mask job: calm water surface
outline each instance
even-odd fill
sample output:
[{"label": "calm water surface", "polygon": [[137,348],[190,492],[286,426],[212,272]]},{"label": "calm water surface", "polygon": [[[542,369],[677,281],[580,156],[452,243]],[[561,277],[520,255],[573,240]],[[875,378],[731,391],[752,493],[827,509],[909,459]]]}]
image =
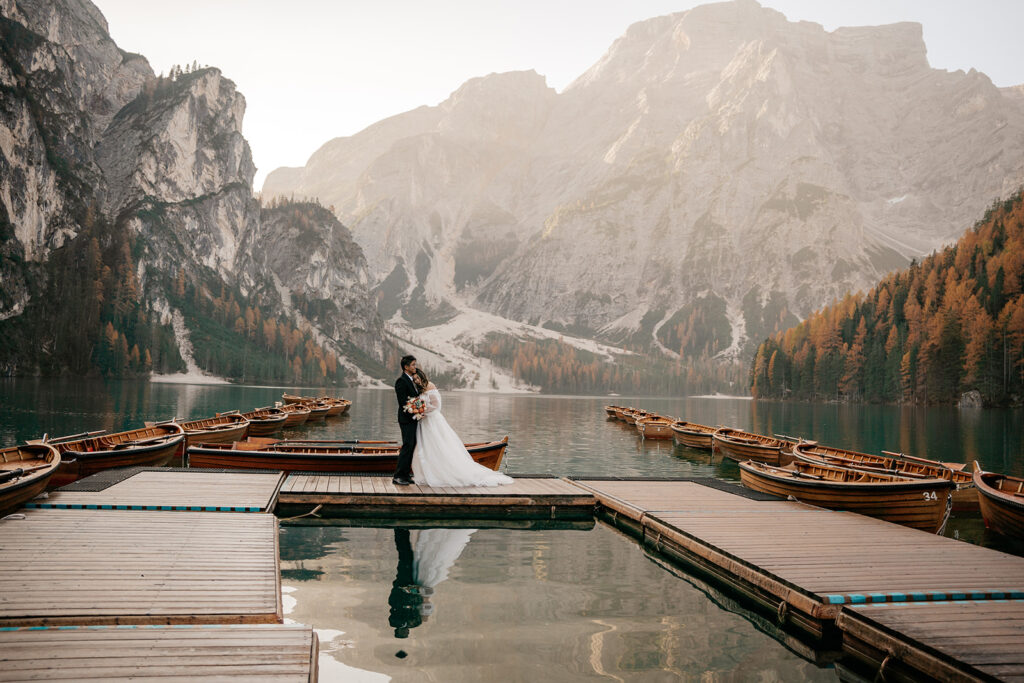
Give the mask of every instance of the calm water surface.
[{"label": "calm water surface", "polygon": [[645,557],[635,542],[600,524],[587,530],[431,529],[349,528],[287,525],[282,528],[282,578],[287,618],[316,626],[321,640],[321,680],[370,681],[580,681],[759,680],[764,681],[837,680],[834,672],[800,658],[735,611]]},{"label": "calm water surface", "polygon": [[[793,654],[763,620],[691,578],[681,578],[646,556],[638,544],[601,524],[577,530],[437,529],[347,528],[309,519],[283,523],[281,534],[282,574],[289,619],[316,626],[322,639],[321,680],[530,680],[773,680],[834,679],[834,673]],[[738,481],[736,464],[665,442],[641,442],[632,428],[606,419],[602,405],[610,402],[641,407],[701,423],[729,425],[761,433],[797,435],[840,447],[869,452],[894,450],[946,461],[969,462],[977,458],[986,469],[1024,476],[1023,411],[774,403],[737,399],[616,397],[612,398],[487,395],[454,392],[445,394],[445,415],[467,442],[511,436],[503,470],[518,474],[642,476],[709,476]],[[141,426],[145,420],[202,418],[231,409],[247,410],[280,401],[281,393],[320,393],[291,387],[206,386],[72,380],[7,380],[0,380],[0,445],[11,445],[43,434],[60,435],[99,429],[113,431]],[[340,394],[355,401],[349,415],[285,432],[288,438],[398,438],[393,391],[357,388]],[[1020,554],[1023,549],[985,531],[979,516],[952,517],[946,535]]]}]

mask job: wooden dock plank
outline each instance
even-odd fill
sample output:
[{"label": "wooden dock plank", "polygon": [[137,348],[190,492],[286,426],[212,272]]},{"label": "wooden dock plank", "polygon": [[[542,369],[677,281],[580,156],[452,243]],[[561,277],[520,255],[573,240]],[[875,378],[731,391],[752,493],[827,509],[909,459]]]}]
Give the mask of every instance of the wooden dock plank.
[{"label": "wooden dock plank", "polygon": [[829,511],[790,501],[753,499],[691,481],[589,481],[576,482],[594,492],[600,506],[632,520],[632,529],[658,550],[667,550],[727,580],[737,579],[767,607],[785,601],[823,626],[836,618],[842,604],[862,603],[1024,597],[1024,559],[853,513]]},{"label": "wooden dock plank", "polygon": [[278,496],[281,505],[300,504],[323,504],[367,516],[386,516],[396,514],[403,516],[473,516],[482,519],[498,516],[505,518],[519,516],[535,518],[554,518],[566,515],[576,518],[591,518],[594,501],[592,494],[569,481],[546,478],[518,478],[511,485],[492,487],[431,487],[421,484],[394,486],[390,476],[359,476],[326,475],[313,479],[290,478],[289,487]]},{"label": "wooden dock plank", "polygon": [[34,626],[100,624],[273,623],[281,621],[278,590],[277,519],[271,515],[226,515],[221,513],[44,509],[24,511],[24,518],[0,519],[0,572],[16,581],[20,590],[4,589],[0,603],[0,626]]},{"label": "wooden dock plank", "polygon": [[175,510],[197,508],[209,511],[267,511],[273,509],[284,474],[280,473],[203,471],[199,470],[162,469],[139,471],[128,478],[101,491],[53,491],[46,498],[34,501],[25,507],[42,509],[93,506],[103,508],[169,508]]},{"label": "wooden dock plank", "polygon": [[923,672],[939,680],[978,679],[988,676],[1004,680],[1024,680],[1024,601],[963,601],[898,605],[845,606],[837,621],[844,634],[844,647],[865,664],[876,668],[888,658],[886,667],[909,669],[913,672]]},{"label": "wooden dock plank", "polygon": [[0,681],[30,680],[77,681],[85,679],[134,680],[153,677],[162,680],[216,680],[307,682],[317,680],[318,639],[309,626],[275,625],[103,628],[87,627],[48,629],[0,629]]}]

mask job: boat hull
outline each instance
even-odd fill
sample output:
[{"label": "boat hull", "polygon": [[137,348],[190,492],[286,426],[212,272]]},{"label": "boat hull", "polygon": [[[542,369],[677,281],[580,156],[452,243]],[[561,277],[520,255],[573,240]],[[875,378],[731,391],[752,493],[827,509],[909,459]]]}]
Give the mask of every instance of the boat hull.
[{"label": "boat hull", "polygon": [[879,456],[805,442],[796,445],[793,450],[794,459],[804,462],[843,467],[850,469],[868,472],[883,472],[917,477],[951,479],[955,485],[952,495],[952,511],[957,512],[977,512],[979,504],[973,481],[970,475],[964,472],[951,469],[944,463],[917,458],[903,459],[886,456]]},{"label": "boat hull", "polygon": [[741,483],[754,490],[784,497],[792,497],[801,502],[829,509],[854,512],[910,527],[934,533],[942,527],[946,516],[947,503],[953,484],[942,480],[933,480],[872,486],[864,485],[842,485],[835,482],[822,482],[810,480],[798,480],[771,476],[755,471],[745,463],[740,463]]},{"label": "boat hull", "polygon": [[282,430],[287,419],[287,416],[282,416],[278,418],[260,419],[250,419],[250,425],[247,434],[251,436],[268,436],[276,433]]},{"label": "boat hull", "polygon": [[26,469],[42,465],[43,469],[26,473],[22,477],[8,482],[0,483],[0,517],[17,509],[46,490],[61,461],[61,457],[51,446],[27,445],[0,450],[0,459],[3,463],[0,473],[19,468]]},{"label": "boat hull", "polygon": [[95,451],[91,452],[69,450],[62,452],[62,462],[50,483],[51,487],[60,487],[77,480],[108,469],[139,466],[158,467],[167,465],[183,445],[186,436],[182,433],[158,444],[112,450]]},{"label": "boat hull", "polygon": [[286,419],[282,426],[285,428],[289,428],[301,425],[306,423],[310,416],[310,411],[305,410],[303,411],[294,411],[286,412]]},{"label": "boat hull", "polygon": [[672,427],[673,438],[675,443],[691,448],[706,450],[713,450],[712,438],[714,430],[706,427],[707,431],[683,427],[675,423]]},{"label": "boat hull", "polygon": [[[974,474],[975,487],[981,514],[987,528],[997,533],[1017,539],[1024,539],[1024,499],[993,488],[1002,475],[977,471]],[[1020,482],[1018,478],[1014,481]]]},{"label": "boat hull", "polygon": [[712,437],[712,450],[738,462],[751,460],[777,466],[783,466],[791,462],[793,458],[791,454],[783,453],[782,446],[771,446],[760,444],[741,443],[714,433]]},{"label": "boat hull", "polygon": [[671,428],[671,422],[658,420],[660,421],[641,421],[637,423],[636,427],[642,438],[654,440],[668,440],[673,438],[673,432]]},{"label": "boat hull", "polygon": [[[319,447],[310,448],[305,452],[277,450],[241,450],[193,446],[188,449],[188,466],[198,468],[266,469],[290,472],[369,473],[392,473],[397,469],[398,448],[369,449],[363,452],[349,450],[345,451]],[[468,450],[474,461],[493,470],[499,470],[508,442],[505,440],[482,445],[470,444]]]},{"label": "boat hull", "polygon": [[244,439],[248,432],[249,422],[243,422],[231,426],[230,428],[206,430],[192,430],[186,429],[186,446],[195,445],[201,443],[232,443]]}]

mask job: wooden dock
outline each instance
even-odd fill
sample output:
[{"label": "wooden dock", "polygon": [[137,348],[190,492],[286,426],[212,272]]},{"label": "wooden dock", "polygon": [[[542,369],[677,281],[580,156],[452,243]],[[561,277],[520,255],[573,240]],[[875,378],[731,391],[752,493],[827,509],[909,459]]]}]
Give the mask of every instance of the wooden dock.
[{"label": "wooden dock", "polygon": [[355,518],[368,517],[452,519],[534,519],[567,520],[592,519],[595,499],[591,493],[563,479],[534,477],[516,478],[514,484],[496,487],[429,487],[424,485],[396,486],[391,482],[391,476],[320,474],[293,474],[286,479],[279,492],[279,504],[283,510],[308,510],[315,505],[329,506],[333,513]]},{"label": "wooden dock", "polygon": [[1024,596],[1024,559],[856,514],[824,510],[795,502],[754,495],[738,487],[733,493],[719,482],[713,487],[693,481],[588,480],[576,482],[594,493],[600,516],[640,538],[645,546],[708,574],[775,613],[780,623],[792,624],[818,638],[838,637],[834,627],[843,605],[890,603],[901,604],[965,600],[995,600]]},{"label": "wooden dock", "polygon": [[270,625],[163,627],[71,627],[42,629],[0,628],[0,681],[76,681],[98,679],[113,681],[148,679],[193,681],[200,680],[308,683],[317,679],[318,640],[315,632],[306,625]]},{"label": "wooden dock", "polygon": [[870,671],[880,667],[879,678],[892,681],[898,677],[919,678],[921,673],[938,680],[1024,680],[1024,600],[1004,601],[962,601],[913,604],[849,606],[844,608],[838,619],[838,626],[843,632],[843,648]]},{"label": "wooden dock", "polygon": [[270,514],[174,513],[145,511],[33,509],[0,521],[0,573],[5,576],[0,603],[0,626],[139,624],[280,623],[282,619],[278,550],[278,523]]},{"label": "wooden dock", "polygon": [[268,512],[274,509],[278,492],[284,479],[284,474],[280,472],[200,470],[161,468],[133,468],[124,470],[111,470],[102,472],[50,493],[46,499],[38,499],[26,505],[27,509],[70,509],[253,512]]}]

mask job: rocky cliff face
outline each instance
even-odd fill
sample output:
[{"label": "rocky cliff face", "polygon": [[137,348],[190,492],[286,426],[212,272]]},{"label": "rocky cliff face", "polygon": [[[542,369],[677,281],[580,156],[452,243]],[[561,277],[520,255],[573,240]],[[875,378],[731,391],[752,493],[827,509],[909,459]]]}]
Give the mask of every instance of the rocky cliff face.
[{"label": "rocky cliff face", "polygon": [[[204,292],[236,291],[269,317],[304,320],[313,336],[334,350],[358,348],[368,358],[383,359],[382,324],[360,279],[366,280],[364,255],[334,218],[324,216],[307,230],[323,234],[307,236],[289,255],[302,265],[281,261],[281,229],[273,215],[264,226],[258,201],[252,196],[253,161],[241,130],[246,101],[215,67],[157,78],[142,57],[121,52],[111,40],[101,13],[86,0],[0,0],[0,59],[0,277],[0,319],[20,323],[19,316],[42,318],[54,313],[31,310],[31,304],[63,273],[51,271],[55,254],[66,246],[88,256],[64,258],[93,261],[113,252],[132,273],[115,277],[140,309],[139,320],[169,327],[175,291],[186,280]],[[332,298],[333,305],[310,320],[292,301],[297,294],[305,301]],[[130,240],[132,249],[111,248],[110,240]],[[130,300],[109,316],[124,319]],[[27,326],[38,332],[48,326],[36,320]],[[77,245],[79,237],[96,245]]]},{"label": "rocky cliff face", "polygon": [[266,208],[262,211],[258,228],[246,235],[241,245],[238,271],[247,288],[260,288],[260,278],[249,277],[249,273],[267,274],[287,307],[298,312],[327,338],[335,342],[351,344],[373,358],[382,359],[386,351],[381,321],[369,291],[369,279],[365,257],[349,231],[324,207],[310,203],[291,203]]},{"label": "rocky cliff face", "polygon": [[303,169],[282,169],[268,176],[263,195],[315,196],[334,207],[366,253],[388,315],[400,308],[406,320],[435,321],[446,305],[480,307],[503,316],[611,340],[642,339],[671,353],[686,346],[687,321],[698,306],[709,327],[725,324],[730,331],[709,353],[733,353],[848,291],[867,287],[889,271],[957,237],[996,197],[1007,196],[1024,181],[1024,105],[1018,91],[997,88],[982,74],[931,70],[918,24],[824,30],[819,24],[793,23],[750,0],[704,6],[633,25],[596,64],[559,95],[534,74],[500,74],[470,81],[438,107],[417,109],[322,147]]}]

